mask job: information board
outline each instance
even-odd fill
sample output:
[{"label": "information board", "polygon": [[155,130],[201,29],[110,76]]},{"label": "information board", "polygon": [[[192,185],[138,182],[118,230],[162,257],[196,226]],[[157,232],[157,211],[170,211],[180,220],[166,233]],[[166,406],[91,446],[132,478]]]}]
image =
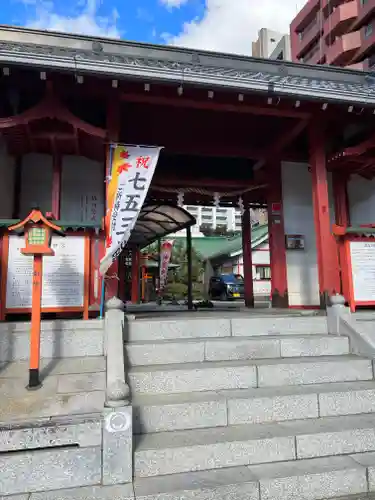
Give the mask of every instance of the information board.
[{"label": "information board", "polygon": [[[57,308],[84,307],[84,280],[85,258],[85,236],[52,236],[52,245],[55,255],[43,257],[43,276],[42,299],[42,308]],[[32,286],[33,256],[25,256],[19,251],[26,246],[24,237],[10,235],[9,242],[6,299],[6,309],[26,309],[31,308],[32,298]]]},{"label": "information board", "polygon": [[352,271],[352,277],[354,300],[355,303],[364,302],[375,302],[375,242],[369,241],[350,241],[350,251]]}]

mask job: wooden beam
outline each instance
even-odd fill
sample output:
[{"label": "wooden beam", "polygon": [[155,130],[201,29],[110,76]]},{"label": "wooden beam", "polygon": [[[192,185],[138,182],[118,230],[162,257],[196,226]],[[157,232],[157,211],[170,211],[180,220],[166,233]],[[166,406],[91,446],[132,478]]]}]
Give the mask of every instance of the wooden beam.
[{"label": "wooden beam", "polygon": [[220,112],[242,113],[247,114],[276,117],[295,118],[306,119],[310,117],[310,113],[289,109],[284,109],[273,106],[264,107],[245,104],[241,103],[237,104],[233,104],[221,103],[213,101],[201,101],[179,97],[168,97],[156,96],[149,93],[143,94],[121,92],[121,100],[126,102],[142,104],[149,104],[157,106],[166,106],[180,108],[185,108],[205,110]]},{"label": "wooden beam", "polygon": [[185,177],[182,175],[179,177],[169,176],[155,175],[152,182],[151,188],[156,190],[155,186],[166,187],[186,188],[187,187],[197,187],[202,188],[203,185],[206,189],[210,187],[224,188],[227,190],[231,190],[242,189],[245,182],[247,187],[249,187],[249,183],[251,184],[252,182],[248,180],[229,180],[210,178],[195,178]]},{"label": "wooden beam", "polygon": [[298,137],[307,126],[309,122],[308,120],[302,120],[295,125],[295,126],[281,134],[274,144],[271,149],[273,151],[267,156],[272,159],[275,153],[280,153]]},{"label": "wooden beam", "polygon": [[374,135],[355,146],[349,147],[343,150],[344,151],[346,156],[355,155],[360,155],[368,151],[368,149],[375,148],[375,133]]},{"label": "wooden beam", "polygon": [[309,120],[301,120],[293,127],[282,133],[279,137],[267,151],[263,153],[263,159],[258,162],[254,167],[255,170],[257,170],[264,166],[263,165],[269,161],[273,161],[275,157],[282,157],[282,151],[294,141],[302,132],[309,124]]}]

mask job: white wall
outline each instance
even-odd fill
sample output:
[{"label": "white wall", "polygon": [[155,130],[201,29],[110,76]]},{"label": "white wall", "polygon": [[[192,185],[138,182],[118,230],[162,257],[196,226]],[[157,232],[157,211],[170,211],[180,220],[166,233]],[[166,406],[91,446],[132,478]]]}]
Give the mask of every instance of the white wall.
[{"label": "white wall", "polygon": [[[283,162],[282,167],[283,203],[285,234],[302,234],[305,239],[305,250],[290,250],[286,252],[289,304],[293,306],[319,306],[319,290],[317,260],[316,242],[312,200],[312,179],[307,164],[301,163]],[[334,221],[334,210],[331,179],[329,175],[330,218],[332,224]]]},{"label": "white wall", "polygon": [[[83,157],[71,156],[63,156],[62,161],[60,219],[69,222],[94,222],[100,224],[104,213],[104,170],[102,164]],[[53,160],[51,155],[29,154],[23,157],[22,165],[20,210],[22,218],[28,214],[33,205],[38,205],[43,212],[52,211],[52,203]]]},{"label": "white wall", "polygon": [[15,165],[14,159],[8,155],[5,144],[2,138],[0,138],[0,219],[11,219],[13,211],[14,193]]},{"label": "white wall", "polygon": [[60,218],[65,221],[72,222],[97,222],[99,225],[104,214],[104,168],[102,163],[93,161],[83,157],[71,156],[64,156],[62,162],[61,206],[60,207],[61,213]]},{"label": "white wall", "polygon": [[33,207],[38,206],[42,212],[46,212],[51,211],[52,195],[52,183],[53,171],[52,156],[43,154],[26,154],[22,159],[21,187],[20,208],[20,218],[27,217]]},{"label": "white wall", "polygon": [[369,180],[363,178],[357,175],[352,175],[347,186],[349,205],[350,220],[352,225],[371,224],[375,224],[375,179]]}]

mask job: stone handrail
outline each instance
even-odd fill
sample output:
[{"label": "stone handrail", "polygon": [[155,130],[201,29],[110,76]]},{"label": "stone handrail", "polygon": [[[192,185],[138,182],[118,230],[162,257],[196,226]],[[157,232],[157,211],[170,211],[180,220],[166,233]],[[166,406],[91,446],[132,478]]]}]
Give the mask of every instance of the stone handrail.
[{"label": "stone handrail", "polygon": [[109,408],[116,408],[129,405],[129,388],[125,378],[124,351],[124,315],[125,307],[122,301],[115,296],[106,302],[105,307],[105,351],[107,364],[106,399],[105,406]]},{"label": "stone handrail", "polygon": [[350,349],[353,354],[356,354],[371,358],[375,358],[375,340],[362,326],[360,321],[356,321],[355,317],[351,313],[349,307],[345,306],[345,298],[340,295],[336,295],[330,298],[331,306],[327,307],[327,312],[328,332],[331,334],[348,336],[350,343]]}]

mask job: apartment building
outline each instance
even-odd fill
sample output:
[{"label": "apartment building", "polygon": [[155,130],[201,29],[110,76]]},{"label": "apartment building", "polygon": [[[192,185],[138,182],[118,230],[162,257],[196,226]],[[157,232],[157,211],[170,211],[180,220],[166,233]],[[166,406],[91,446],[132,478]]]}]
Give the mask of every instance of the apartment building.
[{"label": "apartment building", "polygon": [[254,42],[252,42],[252,56],[265,58],[287,60],[291,60],[291,53],[290,36],[286,34],[280,33],[263,27],[258,33],[258,39]]},{"label": "apartment building", "polygon": [[291,50],[292,60],[311,64],[326,64],[368,70],[375,66],[375,0],[308,0],[305,5],[293,20],[290,27]]},{"label": "apartment building", "polygon": [[[225,227],[227,231],[232,231],[241,232],[241,213],[239,209],[229,207],[198,206],[188,205],[183,207],[194,216],[197,222],[192,228],[192,236],[199,236],[203,234],[200,231],[200,226],[205,225],[213,229],[217,228],[218,226]],[[251,219],[253,223],[258,222],[261,224],[267,223],[267,214],[265,210],[251,210]]]}]

